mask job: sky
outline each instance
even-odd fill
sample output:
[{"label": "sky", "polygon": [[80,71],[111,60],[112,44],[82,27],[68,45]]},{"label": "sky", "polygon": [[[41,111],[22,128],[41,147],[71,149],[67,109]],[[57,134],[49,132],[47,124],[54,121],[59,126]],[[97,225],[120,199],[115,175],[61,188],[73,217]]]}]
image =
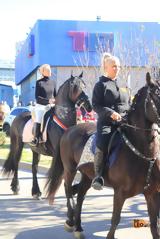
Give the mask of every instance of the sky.
[{"label": "sky", "polygon": [[1,30],[0,39],[0,60],[15,60],[15,46],[16,42],[22,41],[26,39],[28,33],[38,19],[42,19],[75,20],[96,20],[96,16],[100,16],[102,21],[117,21],[156,22],[160,22],[160,15],[159,11],[160,1],[158,0],[131,0],[133,1],[127,0],[42,0],[0,0],[0,32]]}]

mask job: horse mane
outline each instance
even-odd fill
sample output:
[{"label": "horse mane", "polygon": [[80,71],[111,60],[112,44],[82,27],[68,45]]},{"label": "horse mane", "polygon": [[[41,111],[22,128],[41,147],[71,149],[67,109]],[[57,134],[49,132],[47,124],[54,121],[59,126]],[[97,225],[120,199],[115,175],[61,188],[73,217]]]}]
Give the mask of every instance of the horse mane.
[{"label": "horse mane", "polygon": [[71,78],[67,79],[59,88],[57,94],[58,95],[61,90],[66,83],[68,83]]},{"label": "horse mane", "polygon": [[133,111],[135,111],[137,104],[137,102],[139,102],[141,98],[142,100],[142,94],[147,87],[145,86],[140,89],[138,91],[134,97],[130,108],[127,113],[127,115]]}]

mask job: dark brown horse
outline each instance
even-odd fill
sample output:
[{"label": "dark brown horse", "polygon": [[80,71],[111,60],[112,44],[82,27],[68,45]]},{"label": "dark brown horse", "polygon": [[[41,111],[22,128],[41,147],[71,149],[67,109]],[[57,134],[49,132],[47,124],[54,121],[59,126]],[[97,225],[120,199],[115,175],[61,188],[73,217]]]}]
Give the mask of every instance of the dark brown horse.
[{"label": "dark brown horse", "polygon": [[[149,73],[147,73],[146,78],[147,84],[139,90],[134,99],[131,107],[124,122],[118,128],[120,144],[116,159],[110,167],[106,166],[104,173],[105,186],[113,187],[114,191],[114,200],[111,224],[107,237],[107,239],[114,239],[115,231],[119,223],[121,211],[124,203],[127,198],[132,197],[143,192],[146,200],[150,222],[151,233],[153,239],[160,239],[160,232],[157,225],[160,220],[160,168],[158,127],[160,124],[160,81],[152,81]],[[60,149],[61,153],[61,158],[63,165],[63,174],[59,172],[59,167],[52,169],[52,180],[49,181],[48,192],[48,197],[53,201],[56,191],[61,183],[63,175],[65,183],[65,191],[67,199],[67,206],[68,210],[67,214],[68,218],[65,225],[68,231],[74,231],[75,237],[78,238],[84,238],[83,230],[81,224],[81,213],[82,205],[86,191],[90,188],[92,180],[94,176],[94,170],[93,163],[87,163],[82,165],[79,169],[82,173],[82,177],[79,184],[72,186],[73,180],[76,173],[77,166],[80,160],[82,152],[87,141],[91,134],[95,133],[96,125],[89,123],[73,126],[66,132],[61,139]],[[73,197],[77,192],[77,201],[75,204]]]},{"label": "dark brown horse", "polygon": [[[83,106],[89,112],[93,109],[87,96],[84,92],[85,82],[83,81],[82,74],[78,76],[72,76],[61,85],[57,93],[55,106],[53,112],[47,112],[48,115],[50,115],[48,123],[47,132],[47,140],[46,142],[35,147],[32,146],[28,143],[33,153],[32,170],[33,175],[33,179],[32,194],[34,198],[38,198],[41,196],[41,192],[38,183],[37,175],[38,165],[40,158],[40,154],[46,155],[59,159],[60,155],[59,145],[60,139],[64,132],[67,128],[76,124],[76,105]],[[8,157],[4,164],[3,169],[3,173],[8,174],[13,173],[14,175],[11,184],[11,188],[14,193],[17,194],[19,190],[18,173],[18,166],[21,156],[22,151],[25,143],[22,139],[23,131],[25,125],[27,121],[31,119],[31,113],[24,113],[19,116],[15,118],[11,127],[10,136],[11,139],[10,150]],[[53,159],[52,164],[57,164]],[[53,120],[53,115],[56,120],[57,121]],[[60,124],[56,124],[59,120]]]}]

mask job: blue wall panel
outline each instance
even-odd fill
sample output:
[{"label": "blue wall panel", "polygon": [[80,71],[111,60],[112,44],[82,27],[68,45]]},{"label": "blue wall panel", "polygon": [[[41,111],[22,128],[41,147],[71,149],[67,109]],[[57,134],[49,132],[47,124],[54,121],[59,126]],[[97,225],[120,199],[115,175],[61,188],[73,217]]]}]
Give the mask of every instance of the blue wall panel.
[{"label": "blue wall panel", "polygon": [[[99,64],[99,59],[97,56],[99,38],[103,49],[107,38],[109,48],[114,48],[115,53],[119,54],[117,47],[120,38],[122,41],[122,47],[126,44],[128,48],[132,49],[133,55],[132,64],[135,65],[138,63],[134,60],[135,52],[138,46],[140,52],[142,53],[142,61],[145,61],[145,55],[142,49],[142,45],[146,44],[147,47],[151,48],[154,39],[158,39],[160,42],[160,25],[156,23],[109,22],[97,21],[76,21],[54,20],[38,20],[25,41],[20,52],[16,58],[16,67],[15,71],[16,77],[16,84],[18,84],[22,81],[41,64],[48,63],[53,66],[76,66],[74,65],[82,66],[82,60],[84,65],[86,64],[90,66],[97,65]],[[86,54],[87,56],[87,62],[85,62]]]},{"label": "blue wall panel", "polygon": [[13,88],[11,86],[0,84],[0,102],[4,101],[2,102],[6,101],[9,106],[12,107],[13,107]]}]

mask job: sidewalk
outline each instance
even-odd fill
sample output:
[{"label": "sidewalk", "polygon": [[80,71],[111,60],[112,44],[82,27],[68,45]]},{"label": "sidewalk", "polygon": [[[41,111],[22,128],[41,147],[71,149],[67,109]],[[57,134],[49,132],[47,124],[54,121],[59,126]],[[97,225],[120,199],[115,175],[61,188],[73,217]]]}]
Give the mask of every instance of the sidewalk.
[{"label": "sidewalk", "polygon": [[[66,219],[66,201],[63,183],[56,195],[55,202],[53,206],[48,205],[48,201],[46,200],[44,192],[42,194],[42,200],[40,201],[34,200],[31,195],[32,177],[31,168],[31,164],[20,163],[20,167],[23,171],[19,170],[20,187],[20,191],[19,195],[13,195],[10,189],[10,185],[11,179],[0,178],[0,212],[1,216],[0,221],[0,238],[7,239],[45,239],[43,238],[52,239],[62,239],[60,238],[70,239],[74,238],[72,234],[64,231],[64,223]],[[112,215],[113,197],[113,190],[110,188],[105,188],[101,191],[96,191],[91,188],[87,193],[83,206],[82,215],[82,224],[84,228],[84,233],[87,239],[106,238],[107,232],[109,229]],[[138,195],[127,200],[126,200],[121,216],[121,220],[116,231],[116,238],[121,239],[152,239],[149,227],[135,228],[133,224],[134,219],[141,219],[148,220],[148,216],[146,204],[143,195]],[[40,166],[38,175],[39,179],[40,187],[44,187],[46,177],[43,175],[47,173],[47,169]],[[4,164],[4,160],[0,160],[0,165]]]}]

